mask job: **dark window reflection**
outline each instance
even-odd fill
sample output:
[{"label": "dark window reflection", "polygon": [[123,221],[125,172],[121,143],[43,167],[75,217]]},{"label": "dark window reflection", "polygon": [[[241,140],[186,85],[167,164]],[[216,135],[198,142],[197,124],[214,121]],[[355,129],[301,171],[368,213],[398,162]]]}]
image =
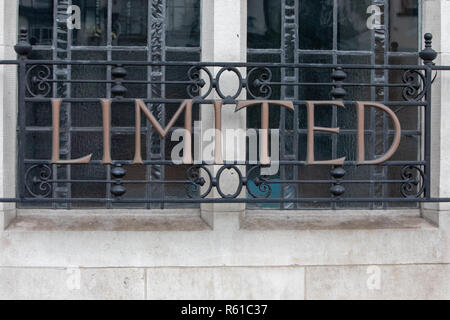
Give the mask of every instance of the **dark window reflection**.
[{"label": "dark window reflection", "polygon": [[29,40],[32,45],[52,45],[53,13],[53,0],[19,0],[19,25],[28,28]]},{"label": "dark window reflection", "polygon": [[280,48],[281,44],[281,1],[277,0],[248,0],[248,21],[247,19],[248,27],[248,48]]},{"label": "dark window reflection", "polygon": [[72,3],[80,7],[81,15],[81,30],[73,29],[73,44],[80,46],[102,46],[106,45],[107,39],[107,0],[100,0],[96,1],[88,0],[73,0]]},{"label": "dark window reflection", "polygon": [[148,9],[148,0],[130,0],[120,1],[114,0],[112,8],[112,44],[122,46],[145,46],[147,43],[147,31]]},{"label": "dark window reflection", "polygon": [[167,0],[166,22],[167,20],[166,35],[166,43],[168,46],[181,47],[196,47],[200,46],[200,0]]},{"label": "dark window reflection", "polygon": [[390,51],[418,51],[418,0],[390,0]]},{"label": "dark window reflection", "polygon": [[338,0],[338,50],[370,50],[371,48],[372,31],[367,26],[367,20],[369,16],[367,12],[368,7],[372,4],[372,0]]},{"label": "dark window reflection", "polygon": [[333,0],[317,0],[313,1],[307,0],[301,0],[299,6],[299,43],[300,49],[321,50],[332,49],[333,45]]}]

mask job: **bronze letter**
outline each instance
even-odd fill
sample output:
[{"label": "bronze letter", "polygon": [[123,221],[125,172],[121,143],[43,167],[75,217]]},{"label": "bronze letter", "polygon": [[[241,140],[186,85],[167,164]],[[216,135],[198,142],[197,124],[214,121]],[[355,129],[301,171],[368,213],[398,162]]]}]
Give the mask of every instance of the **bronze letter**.
[{"label": "bronze letter", "polygon": [[[384,105],[379,103],[373,102],[356,102],[358,118],[358,142],[357,165],[373,165],[380,164],[387,161],[388,159],[392,157],[397,150],[399,146],[401,138],[401,126],[399,121],[396,115],[391,109]],[[367,106],[371,106],[379,109],[385,112],[390,116],[393,121],[395,128],[396,132],[393,144],[387,153],[383,156],[375,160],[365,161],[365,115],[364,108]]]},{"label": "bronze letter", "polygon": [[214,101],[215,119],[215,164],[223,164],[222,145],[222,121],[221,117],[222,113],[222,101]]},{"label": "bronze letter", "polygon": [[103,122],[103,139],[104,143],[103,148],[103,164],[110,164],[112,163],[110,147],[111,145],[110,130],[111,108],[111,100],[109,99],[102,99],[101,102],[102,106]]},{"label": "bronze letter", "polygon": [[62,99],[52,99],[52,113],[53,131],[52,160],[52,164],[86,164],[90,162],[92,154],[78,159],[72,160],[60,160],[60,112]]},{"label": "bronze letter", "polygon": [[332,128],[316,127],[315,124],[314,107],[316,106],[331,105],[345,108],[343,102],[335,101],[308,101],[306,103],[308,115],[308,126],[307,149],[307,165],[343,165],[346,158],[342,158],[333,160],[325,161],[315,161],[314,152],[314,132],[317,131],[324,132],[328,132],[336,134],[339,134],[340,130],[339,128]]},{"label": "bronze letter", "polygon": [[261,115],[261,133],[260,156],[260,163],[263,165],[270,165],[270,159],[268,154],[269,146],[268,136],[269,124],[269,105],[271,104],[280,106],[289,109],[294,110],[293,103],[288,101],[253,101],[245,101],[239,102],[237,107],[236,112],[242,109],[250,106],[262,104]]},{"label": "bronze letter", "polygon": [[185,100],[172,118],[164,130],[148,109],[144,102],[140,99],[135,99],[136,106],[136,125],[135,156],[133,164],[142,164],[143,162],[141,155],[141,111],[142,111],[158,133],[163,138],[167,135],[183,111],[185,110],[185,129],[184,146],[185,144],[183,159],[183,164],[192,164],[192,143],[191,139],[192,135],[192,112],[193,100]]}]

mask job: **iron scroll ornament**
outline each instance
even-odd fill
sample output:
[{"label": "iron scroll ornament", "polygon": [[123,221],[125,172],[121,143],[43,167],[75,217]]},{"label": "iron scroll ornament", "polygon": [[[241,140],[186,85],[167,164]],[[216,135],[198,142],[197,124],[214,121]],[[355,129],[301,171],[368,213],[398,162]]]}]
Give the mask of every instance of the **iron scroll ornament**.
[{"label": "iron scroll ornament", "polygon": [[272,89],[270,85],[273,76],[271,70],[266,67],[257,67],[250,70],[247,75],[247,92],[252,98],[257,99],[269,99],[272,95]]},{"label": "iron scroll ornament", "polygon": [[[193,83],[187,86],[187,93],[191,98],[195,98],[199,97],[202,99],[208,97],[214,88],[214,79],[212,74],[207,67],[199,66],[192,66],[188,71],[188,78]],[[201,91],[207,84],[209,85],[202,96]],[[207,80],[206,82],[203,76],[202,78],[202,73],[206,74]]]},{"label": "iron scroll ornament", "polygon": [[27,71],[26,76],[27,81],[26,84],[27,93],[33,97],[47,97],[51,92],[52,87],[50,83],[50,78],[52,74],[50,67],[46,65],[35,65],[30,67]]},{"label": "iron scroll ornament", "polygon": [[425,175],[422,169],[417,166],[406,166],[402,169],[401,178],[406,181],[401,185],[401,193],[403,197],[408,198],[418,198],[422,196],[424,192],[425,185],[424,184],[425,179]]},{"label": "iron scroll ornament", "polygon": [[39,165],[34,165],[27,169],[25,173],[25,187],[30,195],[36,198],[46,198],[51,194],[52,190],[52,186],[50,181],[49,181],[52,176],[52,169],[47,165],[41,164],[37,164]]},{"label": "iron scroll ornament", "polygon": [[423,99],[426,93],[426,81],[425,77],[421,71],[415,70],[407,70],[402,74],[402,79],[406,86],[404,87],[402,92],[402,96],[405,101],[419,101]]}]

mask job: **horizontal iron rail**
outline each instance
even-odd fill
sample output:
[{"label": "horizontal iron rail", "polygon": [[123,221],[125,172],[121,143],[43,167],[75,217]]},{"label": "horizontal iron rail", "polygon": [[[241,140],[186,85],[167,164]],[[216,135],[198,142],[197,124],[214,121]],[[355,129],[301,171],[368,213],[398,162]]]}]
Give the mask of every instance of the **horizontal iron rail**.
[{"label": "horizontal iron rail", "polygon": [[[65,131],[70,132],[80,132],[84,133],[91,132],[103,132],[104,129],[101,127],[72,127]],[[114,127],[109,129],[111,133],[121,134],[123,133],[128,134],[134,134],[137,130],[133,127]],[[27,132],[52,132],[54,128],[47,127],[29,126],[24,130]],[[402,136],[421,136],[422,132],[418,130],[403,130],[401,133]],[[340,130],[340,134],[346,135],[359,133],[357,129],[344,129]],[[377,134],[372,130],[364,130],[364,135],[372,135]],[[305,129],[298,129],[297,132],[299,134],[307,134],[309,130]],[[316,132],[316,136],[328,136],[329,134],[325,132]],[[395,135],[397,131],[389,130],[385,132],[388,135]],[[147,129],[141,127],[141,133],[146,133]],[[292,134],[294,133],[293,130],[286,130],[287,133]],[[171,128],[170,132],[174,131],[178,128]]]},{"label": "horizontal iron rail", "polygon": [[[114,66],[118,65],[127,66],[174,66],[209,67],[232,68],[258,67],[271,68],[302,68],[306,69],[310,68],[329,69],[341,68],[350,69],[357,69],[378,70],[382,69],[387,70],[426,70],[430,67],[422,65],[385,65],[363,64],[333,64],[303,63],[252,63],[236,62],[232,63],[218,62],[197,62],[193,61],[173,62],[168,61],[164,62],[133,61],[127,60],[106,61],[102,60],[73,60],[69,61],[53,60],[35,60],[26,59],[22,60],[0,60],[0,64],[11,65],[22,63],[29,65],[84,65],[107,66]],[[450,70],[450,68],[445,66],[433,66],[433,70]]]},{"label": "horizontal iron rail", "polygon": [[[413,106],[415,107],[420,106],[425,106],[428,104],[426,102],[416,101],[391,101],[382,103],[387,106],[406,106],[404,107]],[[165,99],[157,98],[153,99],[143,98],[138,98],[146,103],[155,104],[167,103],[168,104],[178,104],[182,103],[187,99]],[[62,98],[60,101],[70,103],[96,103],[100,102],[103,98]],[[51,102],[53,98],[46,98],[38,97],[34,98],[28,97],[23,100],[26,102]],[[110,98],[111,102],[124,103],[134,103],[136,99],[128,98]],[[193,102],[196,104],[206,104],[210,105],[218,100],[208,99],[201,99],[193,98]],[[303,105],[307,103],[307,100],[293,100],[285,99],[296,105]],[[245,100],[237,99],[233,99],[225,101],[225,105],[232,105]],[[351,104],[355,102],[354,100],[346,100],[341,102],[345,104]]]},{"label": "horizontal iron rail", "polygon": [[254,203],[254,204],[269,203],[353,203],[431,203],[450,202],[450,198],[293,198],[289,199],[283,198],[258,199],[246,198],[218,198],[196,199],[172,199],[168,198],[160,199],[123,199],[101,198],[27,198],[23,199],[15,198],[0,198],[0,202],[7,203],[126,203],[140,203],[144,204],[157,203],[177,204],[196,203]]},{"label": "horizontal iron rail", "polygon": [[[405,88],[414,87],[410,84],[404,83],[395,83],[378,82],[374,83],[342,83],[341,85],[344,87],[392,87]],[[156,84],[198,84],[198,81],[155,81],[133,80],[124,80],[120,83],[125,84],[139,85]],[[337,84],[330,82],[322,82],[324,83],[316,82],[276,82],[268,81],[263,83],[268,85],[291,86],[333,86]],[[101,84],[99,83],[111,84],[116,82],[116,80],[93,80],[83,79],[67,80],[47,79],[46,82],[51,83],[64,83],[87,84]]]},{"label": "horizontal iron rail", "polygon": [[[149,165],[186,166],[220,166],[222,165],[213,164],[203,161],[201,162],[190,164],[175,163],[171,160],[143,160],[142,165]],[[371,166],[417,166],[426,165],[426,161],[388,161],[383,163]],[[245,166],[243,165],[256,166],[267,167],[256,162],[246,161],[225,161],[223,165],[228,165]],[[281,160],[276,162],[272,162],[272,164],[300,166],[309,166],[305,161],[299,161]],[[23,161],[28,164],[45,164],[47,165],[52,164],[50,160],[36,160],[28,159]],[[115,165],[132,165],[134,161],[130,160],[114,160],[113,163]],[[95,164],[102,165],[104,164],[102,160],[91,160],[89,164],[70,164],[72,165],[81,166],[85,166],[91,164]],[[359,165],[356,161],[345,161],[343,166],[348,166],[350,167]]]},{"label": "horizontal iron rail", "polygon": [[[120,183],[125,184],[195,184],[190,180],[120,180]],[[264,183],[271,184],[285,184],[289,183],[304,184],[329,184],[336,183],[338,180],[268,180]],[[62,179],[60,180],[45,180],[45,183],[75,183],[112,184],[118,182],[118,180],[107,180],[85,179],[76,180],[66,179]],[[372,183],[374,184],[383,183],[407,183],[414,182],[416,179],[394,180],[377,180],[371,179],[369,180],[340,180],[339,179],[339,183],[344,184]]]}]

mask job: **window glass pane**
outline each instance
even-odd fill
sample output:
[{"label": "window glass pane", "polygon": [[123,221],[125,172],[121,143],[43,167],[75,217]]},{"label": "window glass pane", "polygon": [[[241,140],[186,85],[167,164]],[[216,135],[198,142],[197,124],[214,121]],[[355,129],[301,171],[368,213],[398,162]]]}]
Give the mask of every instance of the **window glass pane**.
[{"label": "window glass pane", "polygon": [[[73,65],[71,68],[71,76],[73,80],[105,80],[106,76],[106,66],[86,65]],[[72,97],[76,98],[99,97],[106,97],[106,87],[105,83],[82,83],[73,83],[71,86],[71,93]],[[88,50],[90,51],[72,51],[72,59],[77,60],[100,60],[98,61],[106,60],[106,52]]]},{"label": "window glass pane", "polygon": [[338,50],[370,50],[371,48],[372,31],[367,26],[367,20],[370,16],[366,13],[368,8],[372,3],[372,0],[338,0]]},{"label": "window glass pane", "polygon": [[[125,61],[147,61],[147,51],[139,51],[135,50],[131,51],[122,51],[112,52],[112,60]],[[145,66],[126,66],[127,73],[126,80],[131,81],[147,81],[148,73],[147,75],[148,68]],[[146,98],[148,93],[147,90],[147,84],[136,84],[126,83],[125,85],[127,89],[126,97],[139,98]]]},{"label": "window glass pane", "polygon": [[[354,87],[350,86],[345,88],[347,93],[345,99],[352,101],[364,101],[371,100],[371,87],[366,86],[362,87]],[[351,69],[345,71],[347,75],[345,82],[352,83],[371,83],[371,70],[365,70]],[[338,57],[337,62],[340,64],[362,64],[371,65],[371,57],[364,55],[342,55]]]},{"label": "window glass pane", "polygon": [[[72,197],[77,198],[104,198],[106,194],[106,184],[102,183],[72,183],[71,189]],[[86,166],[82,165],[80,166],[71,166],[71,175],[72,179],[77,180],[106,180],[106,167],[102,165],[92,165]],[[105,202],[94,202],[82,203],[76,202],[71,205],[76,208],[105,208]],[[100,140],[99,143],[103,143]]]},{"label": "window glass pane", "polygon": [[123,1],[113,1],[112,12],[112,45],[129,46],[147,45],[147,40],[148,0],[125,0]]},{"label": "window glass pane", "polygon": [[29,40],[32,45],[52,45],[53,11],[53,0],[19,0],[19,26],[28,28]]},{"label": "window glass pane", "polygon": [[81,29],[73,29],[73,45],[80,46],[104,46],[107,42],[107,0],[99,0],[95,1],[89,0],[73,0],[72,3],[80,7],[81,21]]},{"label": "window glass pane", "polygon": [[167,23],[166,30],[166,45],[174,47],[200,47],[200,0],[168,0],[166,4],[167,6],[166,18]]},{"label": "window glass pane", "polygon": [[390,23],[389,27],[390,35],[390,51],[418,51],[418,0],[396,0],[394,1],[390,1]]},{"label": "window glass pane", "polygon": [[301,0],[299,6],[299,43],[300,49],[311,49],[319,50],[332,49],[333,45],[333,0],[317,0],[313,1],[307,0]]},{"label": "window glass pane", "polygon": [[[331,69],[317,68],[305,68],[303,69],[299,69],[299,82],[305,83],[309,83],[313,84],[323,82],[327,82],[331,81],[331,75],[332,71]],[[302,85],[298,87],[299,97],[300,100],[327,100],[333,87],[329,86],[312,86]],[[299,62],[307,64],[331,64],[333,61],[331,55],[303,54],[299,56]]]},{"label": "window glass pane", "polygon": [[248,18],[247,22],[248,26],[248,48],[280,48],[281,44],[281,1],[277,0],[248,0]]}]

